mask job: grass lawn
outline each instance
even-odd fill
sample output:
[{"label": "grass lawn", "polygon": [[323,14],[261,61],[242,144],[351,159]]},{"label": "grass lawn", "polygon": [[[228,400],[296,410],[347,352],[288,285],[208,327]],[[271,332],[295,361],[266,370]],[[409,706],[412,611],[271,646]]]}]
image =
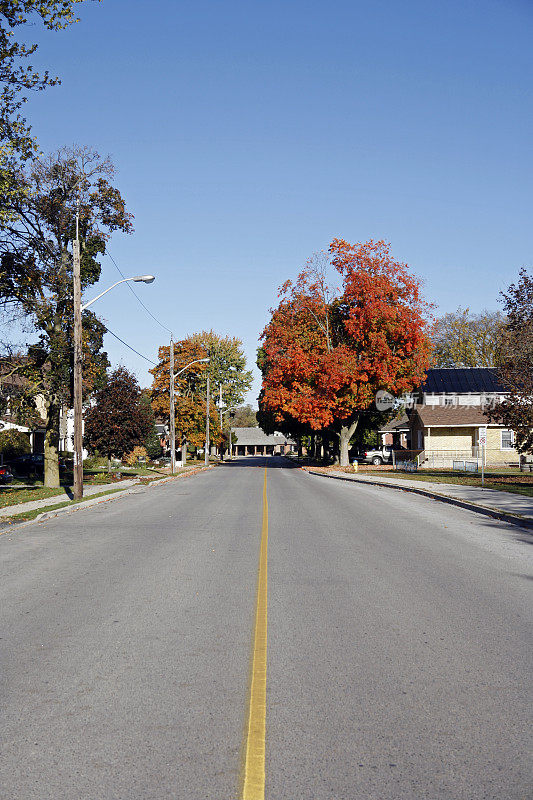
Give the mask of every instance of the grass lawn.
[{"label": "grass lawn", "polygon": [[30,486],[25,482],[22,484],[14,482],[12,484],[0,487],[0,508],[15,504],[23,503],[47,498],[57,496],[65,496],[65,492],[64,488],[55,489],[45,488],[41,482],[36,482]]},{"label": "grass lawn", "polygon": [[32,520],[42,513],[55,510],[69,506],[78,505],[91,500],[113,494],[121,491],[121,487],[117,486],[116,488],[110,489],[104,492],[100,492],[89,496],[84,499],[78,501],[74,500],[66,501],[60,503],[54,504],[18,514],[3,518],[2,522],[18,522]]},{"label": "grass lawn", "polygon": [[[62,479],[60,489],[44,488],[42,481],[28,478],[15,478],[11,484],[4,486],[0,486],[0,509],[13,505],[56,497],[66,499],[59,505],[68,505],[70,501],[65,490],[72,487],[74,477],[68,471]],[[144,467],[138,468],[121,468],[120,473],[120,478],[115,477],[119,469],[110,474],[105,471],[94,469],[84,471],[84,486],[96,486],[116,484],[116,491],[120,490],[121,481],[137,478],[142,482],[160,480],[169,476],[168,472],[157,469],[148,469]],[[192,462],[188,462],[188,468],[177,468],[175,475],[186,472],[191,467],[204,466],[204,462]],[[97,497],[101,494],[94,494],[89,497]],[[35,513],[41,513],[42,508]]]},{"label": "grass lawn", "polygon": [[[423,469],[413,473],[408,473],[397,471],[389,471],[376,473],[375,471],[360,469],[358,472],[390,478],[402,479],[459,485],[481,487],[481,473],[471,474],[459,473],[446,470],[437,470]],[[485,488],[499,490],[533,497],[533,473],[522,473],[518,470],[511,469],[507,470],[490,469],[485,472]]]}]

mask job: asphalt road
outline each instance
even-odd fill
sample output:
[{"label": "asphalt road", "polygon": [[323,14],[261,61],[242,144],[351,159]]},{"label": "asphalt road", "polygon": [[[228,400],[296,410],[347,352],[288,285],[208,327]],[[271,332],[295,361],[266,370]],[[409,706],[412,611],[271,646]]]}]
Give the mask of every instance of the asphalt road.
[{"label": "asphalt road", "polygon": [[307,475],[274,458],[246,459],[95,507],[0,535],[1,703],[0,797],[12,800],[195,800],[240,798],[245,765],[260,546],[265,529],[262,502],[265,464],[267,468],[268,526],[268,645],[266,667],[266,792],[268,800],[523,800],[533,798],[531,711],[533,537],[513,527],[421,497]]}]

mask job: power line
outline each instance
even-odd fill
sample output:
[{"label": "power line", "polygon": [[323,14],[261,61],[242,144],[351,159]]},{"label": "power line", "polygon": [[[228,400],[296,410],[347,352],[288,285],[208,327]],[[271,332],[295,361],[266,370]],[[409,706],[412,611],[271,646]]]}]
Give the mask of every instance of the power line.
[{"label": "power line", "polygon": [[[160,322],[151,312],[140,298],[131,285],[131,284],[128,280],[127,285],[128,287],[140,304],[153,320],[163,329],[172,335],[173,335],[172,330],[167,327]],[[114,259],[106,248],[106,253],[123,279],[125,279],[125,276]]]},{"label": "power line", "polygon": [[133,352],[145,360],[154,365],[157,366],[157,363],[153,361],[138,351],[122,339],[112,331],[106,326],[106,332],[110,333],[111,335],[128,348]]}]

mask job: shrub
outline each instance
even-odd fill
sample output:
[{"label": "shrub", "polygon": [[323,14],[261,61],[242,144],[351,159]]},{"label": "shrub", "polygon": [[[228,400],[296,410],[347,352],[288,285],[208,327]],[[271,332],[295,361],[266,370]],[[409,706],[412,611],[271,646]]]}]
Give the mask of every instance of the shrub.
[{"label": "shrub", "polygon": [[27,454],[31,453],[29,434],[15,429],[0,431],[0,453],[2,453],[5,461]]},{"label": "shrub", "polygon": [[146,459],[147,455],[146,447],[139,446],[135,446],[132,451],[124,456],[124,461],[130,466],[137,466],[141,458]]}]

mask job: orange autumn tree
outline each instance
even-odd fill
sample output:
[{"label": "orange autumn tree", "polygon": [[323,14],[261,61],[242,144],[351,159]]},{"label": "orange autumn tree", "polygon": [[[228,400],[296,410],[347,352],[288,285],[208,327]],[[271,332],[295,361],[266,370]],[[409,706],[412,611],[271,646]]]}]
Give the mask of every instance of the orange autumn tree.
[{"label": "orange autumn tree", "polygon": [[[175,407],[176,441],[182,444],[186,442],[194,447],[202,447],[205,442],[206,410],[206,385],[207,363],[197,363],[177,377],[175,381]],[[150,371],[154,377],[151,392],[152,407],[156,415],[163,419],[168,419],[170,411],[169,380],[170,357],[169,346],[161,346],[158,351],[159,363]],[[175,371],[195,360],[204,358],[208,355],[207,350],[200,338],[196,335],[174,343],[174,355]],[[210,439],[219,446],[221,440],[220,425],[216,407],[211,396],[210,409]]]},{"label": "orange autumn tree", "polygon": [[[246,358],[239,337],[222,336],[211,330],[196,333],[174,344],[175,371],[194,360],[210,356],[209,364],[195,364],[188,370],[177,377],[175,387],[176,432],[182,436],[181,441],[185,440],[196,446],[202,446],[205,439],[205,411],[207,374],[210,378],[210,389],[212,400],[210,408],[210,438],[217,446],[221,446],[223,441],[219,415],[213,401],[218,398],[221,390],[223,403],[227,407],[240,405],[252,383],[252,373],[246,370]],[[152,405],[159,418],[169,419],[169,346],[159,348],[159,363],[153,370]]]},{"label": "orange autumn tree", "polygon": [[347,465],[349,442],[363,413],[372,407],[377,390],[383,389],[399,396],[422,382],[430,360],[431,347],[427,332],[427,318],[430,307],[421,296],[419,282],[410,273],[406,265],[391,257],[389,245],[383,241],[352,244],[336,238],[329,247],[330,264],[341,279],[339,288],[328,286],[326,266],[309,262],[295,282],[287,281],[280,290],[280,301],[263,333],[260,363],[263,375],[260,411],[286,429],[291,420],[314,431],[329,429],[338,436],[340,465]]}]

